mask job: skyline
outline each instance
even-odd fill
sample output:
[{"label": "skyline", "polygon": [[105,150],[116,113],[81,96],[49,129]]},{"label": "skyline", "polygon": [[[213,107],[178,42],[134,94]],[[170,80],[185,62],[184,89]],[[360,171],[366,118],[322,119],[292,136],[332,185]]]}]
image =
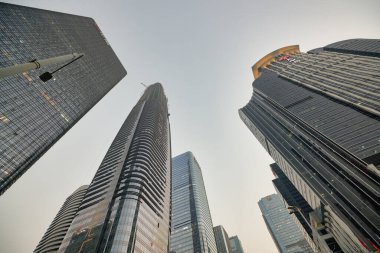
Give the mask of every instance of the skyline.
[{"label": "skyline", "polygon": [[[252,74],[250,67],[261,57],[279,47],[295,43],[300,44],[303,51],[344,39],[356,37],[379,38],[377,10],[380,3],[369,1],[366,9],[361,4],[343,1],[328,4],[333,9],[344,3],[348,9],[335,10],[341,15],[336,18],[330,17],[334,22],[330,32],[320,29],[311,33],[306,30],[316,28],[315,13],[309,13],[308,21],[312,22],[308,28],[298,31],[298,35],[278,29],[256,41],[255,36],[260,31],[245,24],[253,23],[251,4],[243,0],[235,5],[224,2],[215,10],[213,3],[197,3],[196,7],[187,4],[167,3],[162,5],[155,3],[148,7],[142,3],[136,3],[128,8],[121,2],[116,2],[112,8],[94,0],[92,8],[83,8],[87,4],[73,1],[50,4],[48,0],[32,3],[36,7],[91,17],[95,19],[128,72],[127,76],[60,141],[34,165],[33,170],[25,174],[0,200],[1,212],[9,216],[9,220],[0,222],[2,227],[10,227],[12,231],[1,231],[2,247],[19,247],[14,243],[15,231],[24,223],[41,231],[33,233],[24,229],[25,234],[17,237],[29,235],[34,242],[25,242],[33,249],[67,196],[80,185],[89,183],[106,151],[125,117],[143,90],[139,82],[150,83],[159,81],[163,84],[169,100],[172,130],[173,156],[191,149],[199,160],[202,168],[214,224],[222,224],[230,234],[238,234],[246,251],[274,252],[275,248],[260,216],[256,202],[261,197],[273,193],[272,176],[267,167],[272,161],[238,117],[237,110],[249,100],[251,93]],[[55,192],[56,199],[46,204],[50,190],[54,185],[45,179],[59,179],[60,192]],[[117,18],[122,21],[131,20],[133,24],[126,22],[125,32],[131,37],[123,37],[112,24]],[[245,209],[235,214],[230,206],[236,206],[243,201]],[[112,18],[102,14],[101,7],[105,13],[126,8],[124,13],[116,12]],[[109,113],[114,106],[127,108],[119,113]],[[278,8],[272,12],[280,16],[290,10]],[[298,23],[295,16],[289,16],[290,27]],[[28,1],[10,1],[11,3],[29,5]],[[230,38],[226,42],[221,34],[224,30]],[[94,132],[86,131],[90,125],[97,127]],[[19,212],[24,205],[28,205],[28,212]],[[47,210],[41,215],[39,206],[44,206]],[[76,179],[69,175],[74,171],[78,173]],[[271,1],[263,6],[275,5],[276,1]],[[108,115],[105,119],[99,121],[99,115]],[[170,24],[177,17],[179,24]],[[255,229],[245,226],[248,221]],[[299,2],[301,9],[308,6]],[[215,102],[209,102],[211,93]],[[23,203],[13,202],[14,197]],[[351,29],[342,29],[350,24]],[[222,47],[217,47],[218,43],[224,43]],[[341,18],[347,23],[339,23]],[[240,215],[248,220],[240,220]],[[207,25],[201,26],[206,19]],[[322,4],[319,10],[327,6]],[[182,26],[188,29],[182,32]],[[201,61],[207,58],[213,61]],[[64,151],[66,157],[60,157]],[[229,22],[222,22],[224,17]],[[228,149],[228,156],[223,149]],[[224,188],[230,183],[232,187]]]}]

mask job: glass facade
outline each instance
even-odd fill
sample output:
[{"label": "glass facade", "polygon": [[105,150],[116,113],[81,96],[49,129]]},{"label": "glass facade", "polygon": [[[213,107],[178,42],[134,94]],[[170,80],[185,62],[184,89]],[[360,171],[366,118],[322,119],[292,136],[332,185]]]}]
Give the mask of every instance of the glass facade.
[{"label": "glass facade", "polygon": [[[341,253],[343,252],[338,244],[331,234],[325,232],[324,226],[321,226],[316,229],[313,229],[310,223],[311,222],[309,217],[315,213],[313,209],[297,189],[292,183],[286,176],[278,165],[275,163],[270,165],[272,171],[276,178],[272,181],[274,185],[276,190],[283,201],[287,206],[291,207],[295,207],[297,211],[293,213],[292,217],[302,232],[305,238],[314,252],[328,252]],[[324,250],[319,250],[315,242],[316,240],[319,244],[319,248],[324,248]]]},{"label": "glass facade", "polygon": [[55,73],[54,78],[45,83],[39,79],[39,75],[47,71],[51,72],[64,64],[57,64],[0,79],[0,195],[17,180],[17,179],[111,89],[125,76],[126,72],[107,41],[93,19],[89,18],[2,3],[0,3],[0,68],[26,63],[35,59],[43,59],[75,53],[84,53],[83,57]]},{"label": "glass facade", "polygon": [[[375,52],[372,56],[362,54],[360,50],[356,52],[354,46],[348,55],[335,47],[328,46],[305,53],[296,53],[284,56],[274,56],[269,65],[260,69],[261,75],[253,83],[253,95],[251,101],[239,111],[240,117],[276,162],[281,170],[314,211],[315,215],[312,229],[320,231],[321,226],[324,232],[330,234],[344,252],[374,251],[380,244],[380,215],[378,211],[380,207],[380,158],[380,120],[376,106],[366,103],[366,95],[374,99],[378,94],[373,80],[377,80],[378,87],[380,75],[374,72],[374,68],[379,68],[380,62]],[[373,40],[357,40],[351,44],[360,45],[364,49],[366,43],[374,44]],[[332,245],[329,252],[340,252],[328,238],[328,244]],[[336,71],[335,75],[331,75],[330,71]],[[363,85],[359,86],[358,78]],[[380,103],[378,96],[376,103]]]},{"label": "glass facade", "polygon": [[240,239],[239,240],[238,236],[233,236],[229,238],[231,246],[232,252],[233,253],[244,253],[244,252]]},{"label": "glass facade", "polygon": [[276,61],[269,65],[268,69],[274,71],[284,78],[299,83],[311,89],[316,90],[326,95],[350,104],[354,107],[357,107],[380,116],[380,106],[378,102],[378,83],[380,79],[378,72],[378,67],[380,63],[380,58],[334,52],[330,51],[321,51],[317,53],[299,53],[291,55],[287,60],[280,61]]},{"label": "glass facade", "polygon": [[148,87],[138,102],[132,110],[116,136],[92,181],[76,216],[72,223],[58,252],[74,253],[107,252],[118,253],[133,252],[140,253],[145,252],[167,253],[169,246],[170,225],[171,177],[171,155],[169,117],[166,98],[161,84],[157,83]]},{"label": "glass facade", "polygon": [[88,188],[88,184],[80,187],[72,194],[68,197],[61,208],[49,227],[34,251],[34,253],[40,253],[57,252],[61,243],[63,240],[69,227],[75,216],[83,199]]},{"label": "glass facade", "polygon": [[309,245],[305,238],[303,234],[294,221],[288,211],[281,199],[277,194],[273,194],[268,196],[261,199],[258,203],[262,213],[263,217],[272,237],[275,242],[279,252],[284,253],[312,253],[314,252]]},{"label": "glass facade", "polygon": [[232,253],[232,250],[228,235],[226,231],[223,226],[220,225],[213,228],[215,238],[217,247],[217,252],[220,253]]},{"label": "glass facade", "polygon": [[298,211],[292,216],[298,225],[300,229],[303,233],[305,238],[309,244],[312,249],[316,252],[318,251],[313,241],[313,233],[307,218],[312,211],[313,213],[313,209],[295,187],[282,171],[279,166],[275,163],[270,165],[270,166],[273,173],[276,177],[276,179],[272,180],[273,183],[277,192],[287,206],[293,206],[298,208]]},{"label": "glass facade", "polygon": [[181,253],[217,253],[217,249],[213,229],[212,221],[200,166],[191,152],[187,152],[177,156],[172,159],[173,164],[172,171],[172,226],[170,246],[170,252]]}]

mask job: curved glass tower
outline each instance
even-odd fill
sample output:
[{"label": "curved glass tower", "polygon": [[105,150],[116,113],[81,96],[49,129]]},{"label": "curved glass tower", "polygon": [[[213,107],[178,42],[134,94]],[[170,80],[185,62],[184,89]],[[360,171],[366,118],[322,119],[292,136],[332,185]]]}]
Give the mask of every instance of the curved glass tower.
[{"label": "curved glass tower", "polygon": [[202,253],[217,253],[217,249],[214,235],[212,222],[202,174],[200,166],[191,152],[187,152],[173,158],[172,179],[172,229],[170,247],[170,252],[181,253],[193,252]]},{"label": "curved glass tower", "polygon": [[68,197],[61,208],[44,235],[34,251],[34,253],[41,253],[56,252],[64,238],[69,227],[74,218],[83,199],[88,188],[88,184],[80,187],[73,193]]},{"label": "curved glass tower", "polygon": [[76,253],[113,252],[146,252],[167,253],[170,231],[171,165],[171,154],[169,117],[166,98],[161,84],[157,83],[148,87],[129,115],[116,136],[92,181],[76,216],[72,223],[58,252]]}]

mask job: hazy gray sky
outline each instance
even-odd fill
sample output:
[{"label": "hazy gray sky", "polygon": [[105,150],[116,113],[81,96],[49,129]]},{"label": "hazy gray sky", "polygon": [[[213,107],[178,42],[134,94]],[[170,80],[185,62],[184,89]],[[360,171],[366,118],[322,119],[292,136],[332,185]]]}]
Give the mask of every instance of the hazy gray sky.
[{"label": "hazy gray sky", "polygon": [[273,162],[238,116],[238,110],[248,102],[252,93],[252,77],[251,67],[257,60],[275,49],[292,44],[298,44],[305,51],[347,38],[380,38],[380,0],[329,0],[322,1],[300,0],[195,0],[191,1],[177,0],[146,1],[142,0],[109,1],[91,0],[67,0],[63,1],[47,0],[17,0],[7,2],[94,18],[127,70],[129,74],[83,118],[0,198],[0,252],[9,253],[32,252],[66,198],[79,186],[90,182],[119,128],[144,90],[140,83],[149,84],[161,81],[168,97],[171,122],[173,156],[191,150],[201,165],[214,225],[222,224],[230,235],[239,235],[246,253],[273,253],[277,251],[264,223],[257,202],[262,197],[275,192],[271,182],[273,176],[268,165]]}]

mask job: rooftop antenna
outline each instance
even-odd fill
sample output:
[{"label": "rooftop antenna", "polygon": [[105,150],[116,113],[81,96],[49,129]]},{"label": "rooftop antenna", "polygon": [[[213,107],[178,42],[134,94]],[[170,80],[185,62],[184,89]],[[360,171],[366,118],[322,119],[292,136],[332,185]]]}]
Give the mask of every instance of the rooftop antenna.
[{"label": "rooftop antenna", "polygon": [[146,89],[148,86],[141,82],[139,83],[144,86]]}]

